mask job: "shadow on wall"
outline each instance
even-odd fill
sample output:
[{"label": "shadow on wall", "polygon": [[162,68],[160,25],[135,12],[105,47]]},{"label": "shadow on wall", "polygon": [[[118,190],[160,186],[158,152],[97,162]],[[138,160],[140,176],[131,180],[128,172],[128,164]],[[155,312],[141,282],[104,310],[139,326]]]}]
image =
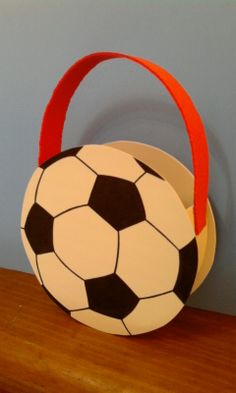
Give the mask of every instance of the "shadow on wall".
[{"label": "shadow on wall", "polygon": [[211,171],[210,176],[211,180],[209,193],[216,221],[217,237],[217,252],[215,262],[212,269],[212,272],[204,283],[199,291],[192,295],[190,304],[194,306],[198,306],[199,302],[206,304],[206,308],[235,315],[236,313],[236,305],[234,300],[236,296],[235,283],[235,277],[232,273],[235,264],[236,254],[236,243],[235,234],[236,230],[234,194],[233,183],[230,173],[230,169],[227,158],[222,146],[217,139],[212,127],[206,127],[210,154],[211,164]]},{"label": "shadow on wall", "polygon": [[[111,107],[96,115],[92,121],[88,121],[87,126],[78,141],[78,145],[93,143],[103,143],[114,140],[135,140],[157,146],[175,156],[191,169],[191,160],[190,149],[182,118],[177,108],[170,104],[159,100],[147,99],[137,99],[124,101]],[[201,288],[191,298],[190,304],[196,306],[203,304],[205,308],[214,310],[218,307],[226,312],[225,305],[230,304],[228,312],[232,314],[232,293],[234,285],[230,266],[236,258],[235,253],[234,233],[236,229],[235,210],[233,199],[233,187],[227,158],[221,145],[218,141],[214,131],[206,126],[211,160],[211,173],[210,194],[216,220],[218,237],[217,256],[212,272]],[[216,294],[217,287],[222,294]]]},{"label": "shadow on wall", "polygon": [[[218,229],[219,228],[218,235],[218,244],[219,248],[223,248],[221,247],[222,241],[224,244],[224,258],[226,261],[231,259],[235,253],[235,246],[234,235],[236,231],[236,219],[235,205],[233,197],[234,190],[233,189],[233,184],[232,180],[230,176],[230,170],[227,158],[222,148],[222,145],[218,141],[213,131],[207,127],[207,131],[210,154],[213,159],[218,165],[221,169],[223,174],[224,182],[224,186],[223,188],[219,181],[217,185],[218,176],[217,178],[217,167],[215,171],[212,170],[212,174],[214,177],[214,183],[212,193],[214,191],[224,195],[225,199],[223,212],[220,208],[220,206],[215,206],[213,202],[214,211]],[[210,190],[211,193],[211,187]]]},{"label": "shadow on wall", "polygon": [[[122,100],[122,103],[115,104],[111,107],[98,114],[91,122],[87,122],[87,126],[79,140],[80,144],[93,143],[102,143],[107,141],[122,139],[127,139],[140,141],[155,145],[158,141],[158,146],[164,145],[171,147],[171,143],[167,143],[172,137],[180,141],[182,137],[176,131],[182,128],[182,132],[187,141],[183,127],[181,115],[176,107],[160,100],[146,99],[138,99],[134,100]],[[160,126],[157,132],[157,125]]]}]

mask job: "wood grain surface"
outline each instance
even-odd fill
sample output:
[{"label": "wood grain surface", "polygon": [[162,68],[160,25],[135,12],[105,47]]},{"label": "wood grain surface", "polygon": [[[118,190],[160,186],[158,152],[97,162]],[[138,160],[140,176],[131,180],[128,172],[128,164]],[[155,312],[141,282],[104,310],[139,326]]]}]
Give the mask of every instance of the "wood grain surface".
[{"label": "wood grain surface", "polygon": [[0,270],[0,393],[32,393],[37,392],[54,393],[64,392],[101,393],[150,393],[183,393],[188,392],[227,393],[236,392],[236,317],[219,314],[186,307],[172,323],[152,333],[134,337],[122,337],[110,335],[96,331],[73,320],[51,301],[37,282],[35,277],[29,274],[4,269]]}]

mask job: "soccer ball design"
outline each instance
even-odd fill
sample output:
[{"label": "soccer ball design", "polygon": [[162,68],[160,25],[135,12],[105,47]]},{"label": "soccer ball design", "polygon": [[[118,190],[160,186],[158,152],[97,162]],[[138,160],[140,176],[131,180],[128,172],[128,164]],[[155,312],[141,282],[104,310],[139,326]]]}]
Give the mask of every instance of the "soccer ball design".
[{"label": "soccer ball design", "polygon": [[94,328],[110,333],[122,335],[133,335],[151,331],[168,323],[182,308],[190,293],[196,275],[198,259],[197,246],[193,227],[185,209],[177,194],[167,181],[146,165],[125,152],[103,145],[88,145],[65,151],[55,156],[36,169],[27,188],[22,211],[21,230],[24,247],[38,280],[50,296],[75,319]]}]

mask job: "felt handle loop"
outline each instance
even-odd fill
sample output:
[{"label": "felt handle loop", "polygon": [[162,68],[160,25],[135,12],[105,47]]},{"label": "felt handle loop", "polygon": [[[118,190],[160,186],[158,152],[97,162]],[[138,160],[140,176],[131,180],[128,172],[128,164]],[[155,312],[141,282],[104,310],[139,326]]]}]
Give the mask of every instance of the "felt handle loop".
[{"label": "felt handle loop", "polygon": [[177,105],[181,113],[185,123],[191,146],[194,173],[195,177],[194,190],[194,209],[195,231],[198,235],[206,224],[206,216],[209,174],[209,159],[207,142],[203,124],[199,115],[189,95],[177,80],[163,68],[145,59],[124,54],[109,52],[97,52],[84,57],[71,66],[58,83],[46,108],[43,119],[40,137],[39,152],[38,162],[40,166],[47,160],[61,151],[62,138],[63,128],[69,104],[74,92],[88,72],[94,68],[100,62],[116,58],[120,58],[130,60],[140,65],[149,71],[162,82],[167,89]]}]

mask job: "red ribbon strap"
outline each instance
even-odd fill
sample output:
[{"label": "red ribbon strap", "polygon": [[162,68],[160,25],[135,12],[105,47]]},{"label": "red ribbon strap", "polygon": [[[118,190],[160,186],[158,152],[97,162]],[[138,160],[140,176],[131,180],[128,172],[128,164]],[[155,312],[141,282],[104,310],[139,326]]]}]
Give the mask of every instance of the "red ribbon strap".
[{"label": "red ribbon strap", "polygon": [[196,234],[200,233],[206,224],[206,216],[209,174],[209,162],[207,142],[203,124],[199,114],[194,105],[189,95],[177,80],[163,68],[147,60],[141,58],[118,53],[108,52],[97,52],[89,55],[79,60],[69,68],[57,85],[47,106],[44,114],[41,131],[38,162],[40,166],[47,160],[61,151],[63,128],[69,103],[75,91],[85,76],[98,64],[104,61],[116,58],[120,58],[130,60],[140,65],[152,73],[155,77],[159,79],[167,89],[177,105],[181,113],[185,123],[191,146],[195,180],[194,189],[194,208],[195,230]]}]

